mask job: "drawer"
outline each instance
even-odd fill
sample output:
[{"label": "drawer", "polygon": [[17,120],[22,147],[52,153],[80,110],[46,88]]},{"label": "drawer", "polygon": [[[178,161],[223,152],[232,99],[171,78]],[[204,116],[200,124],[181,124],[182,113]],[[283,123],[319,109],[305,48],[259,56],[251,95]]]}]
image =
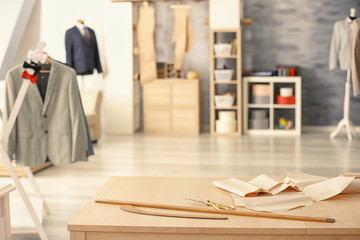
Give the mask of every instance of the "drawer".
[{"label": "drawer", "polygon": [[193,82],[189,83],[174,83],[172,86],[172,105],[175,107],[194,107],[199,105],[199,93],[198,82],[195,83]]},{"label": "drawer", "polygon": [[166,133],[170,131],[171,130],[170,113],[169,111],[159,110],[150,110],[145,113],[144,118],[144,127],[145,133]]},{"label": "drawer", "polygon": [[195,109],[173,109],[172,112],[172,130],[174,133],[181,134],[198,134],[200,129],[200,122],[198,111]]},{"label": "drawer", "polygon": [[169,108],[171,106],[170,97],[170,84],[166,83],[156,84],[149,83],[144,86],[144,101],[145,107],[165,108]]}]

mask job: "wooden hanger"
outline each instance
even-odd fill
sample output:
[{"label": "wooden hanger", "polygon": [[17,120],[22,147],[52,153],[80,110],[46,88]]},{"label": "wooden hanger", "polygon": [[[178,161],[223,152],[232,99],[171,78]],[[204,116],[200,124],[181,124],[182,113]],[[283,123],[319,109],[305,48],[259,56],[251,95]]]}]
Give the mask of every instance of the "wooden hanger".
[{"label": "wooden hanger", "polygon": [[[46,62],[50,64],[52,63],[52,61],[48,54],[46,53],[48,52],[44,52],[42,53],[47,55],[47,57]],[[50,70],[40,70],[40,73],[50,73]]]},{"label": "wooden hanger", "polygon": [[83,24],[84,24],[84,19],[78,19],[77,22]]}]

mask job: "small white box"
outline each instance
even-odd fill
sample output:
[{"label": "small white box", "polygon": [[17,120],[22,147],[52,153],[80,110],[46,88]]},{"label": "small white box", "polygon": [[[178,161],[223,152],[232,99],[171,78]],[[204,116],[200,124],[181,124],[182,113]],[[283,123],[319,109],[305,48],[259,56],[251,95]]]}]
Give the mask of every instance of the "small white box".
[{"label": "small white box", "polygon": [[293,94],[293,89],[291,88],[280,88],[280,96],[285,97],[291,97]]},{"label": "small white box", "polygon": [[233,97],[235,96],[230,96],[216,95],[215,98],[215,103],[216,107],[229,107],[233,106],[235,98]]},{"label": "small white box", "polygon": [[218,81],[231,81],[234,71],[235,70],[229,69],[216,69],[215,71],[214,69],[215,80]]},{"label": "small white box", "polygon": [[231,54],[232,46],[231,44],[223,43],[216,43],[218,44],[214,44],[214,52],[216,56],[230,56]]}]

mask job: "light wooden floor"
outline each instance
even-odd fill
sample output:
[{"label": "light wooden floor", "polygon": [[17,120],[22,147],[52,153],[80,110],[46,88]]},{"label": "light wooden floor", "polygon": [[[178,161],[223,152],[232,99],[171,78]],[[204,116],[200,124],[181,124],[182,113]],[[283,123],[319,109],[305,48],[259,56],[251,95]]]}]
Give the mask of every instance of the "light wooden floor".
[{"label": "light wooden floor", "polygon": [[[51,240],[69,240],[66,224],[111,176],[181,176],[188,177],[192,176],[233,177],[251,177],[264,173],[274,177],[285,176],[286,171],[298,171],[325,176],[332,177],[344,172],[360,172],[360,138],[356,139],[349,143],[343,133],[334,140],[330,140],[327,132],[317,133],[304,132],[301,137],[254,137],[247,136],[239,137],[213,137],[208,134],[202,134],[197,137],[172,137],[148,136],[141,134],[117,136],[104,136],[95,146],[96,156],[92,157],[89,162],[81,162],[65,166],[54,166],[35,175],[37,181],[51,211],[44,221],[45,230]],[[27,179],[23,179],[24,184],[31,194]],[[9,178],[0,178],[0,181],[9,181]]]}]

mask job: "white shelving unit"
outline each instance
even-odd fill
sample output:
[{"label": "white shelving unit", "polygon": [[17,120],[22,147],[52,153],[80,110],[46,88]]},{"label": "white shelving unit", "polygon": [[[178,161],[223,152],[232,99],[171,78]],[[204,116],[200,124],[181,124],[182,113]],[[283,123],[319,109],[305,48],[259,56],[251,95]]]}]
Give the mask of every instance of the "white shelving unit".
[{"label": "white shelving unit", "polygon": [[[295,77],[243,77],[243,124],[244,134],[255,135],[301,135],[301,77],[297,76]],[[252,93],[251,88],[253,84],[265,84],[270,86],[270,96],[269,103],[263,104],[252,103]],[[262,109],[266,110],[269,121],[268,127],[263,129],[251,129],[249,121],[251,110]],[[293,88],[293,92],[295,95],[295,104],[277,104],[277,96],[281,87],[289,87]],[[293,123],[293,127],[287,130],[285,129],[280,129],[278,124],[279,118],[285,117],[294,122]]]}]

